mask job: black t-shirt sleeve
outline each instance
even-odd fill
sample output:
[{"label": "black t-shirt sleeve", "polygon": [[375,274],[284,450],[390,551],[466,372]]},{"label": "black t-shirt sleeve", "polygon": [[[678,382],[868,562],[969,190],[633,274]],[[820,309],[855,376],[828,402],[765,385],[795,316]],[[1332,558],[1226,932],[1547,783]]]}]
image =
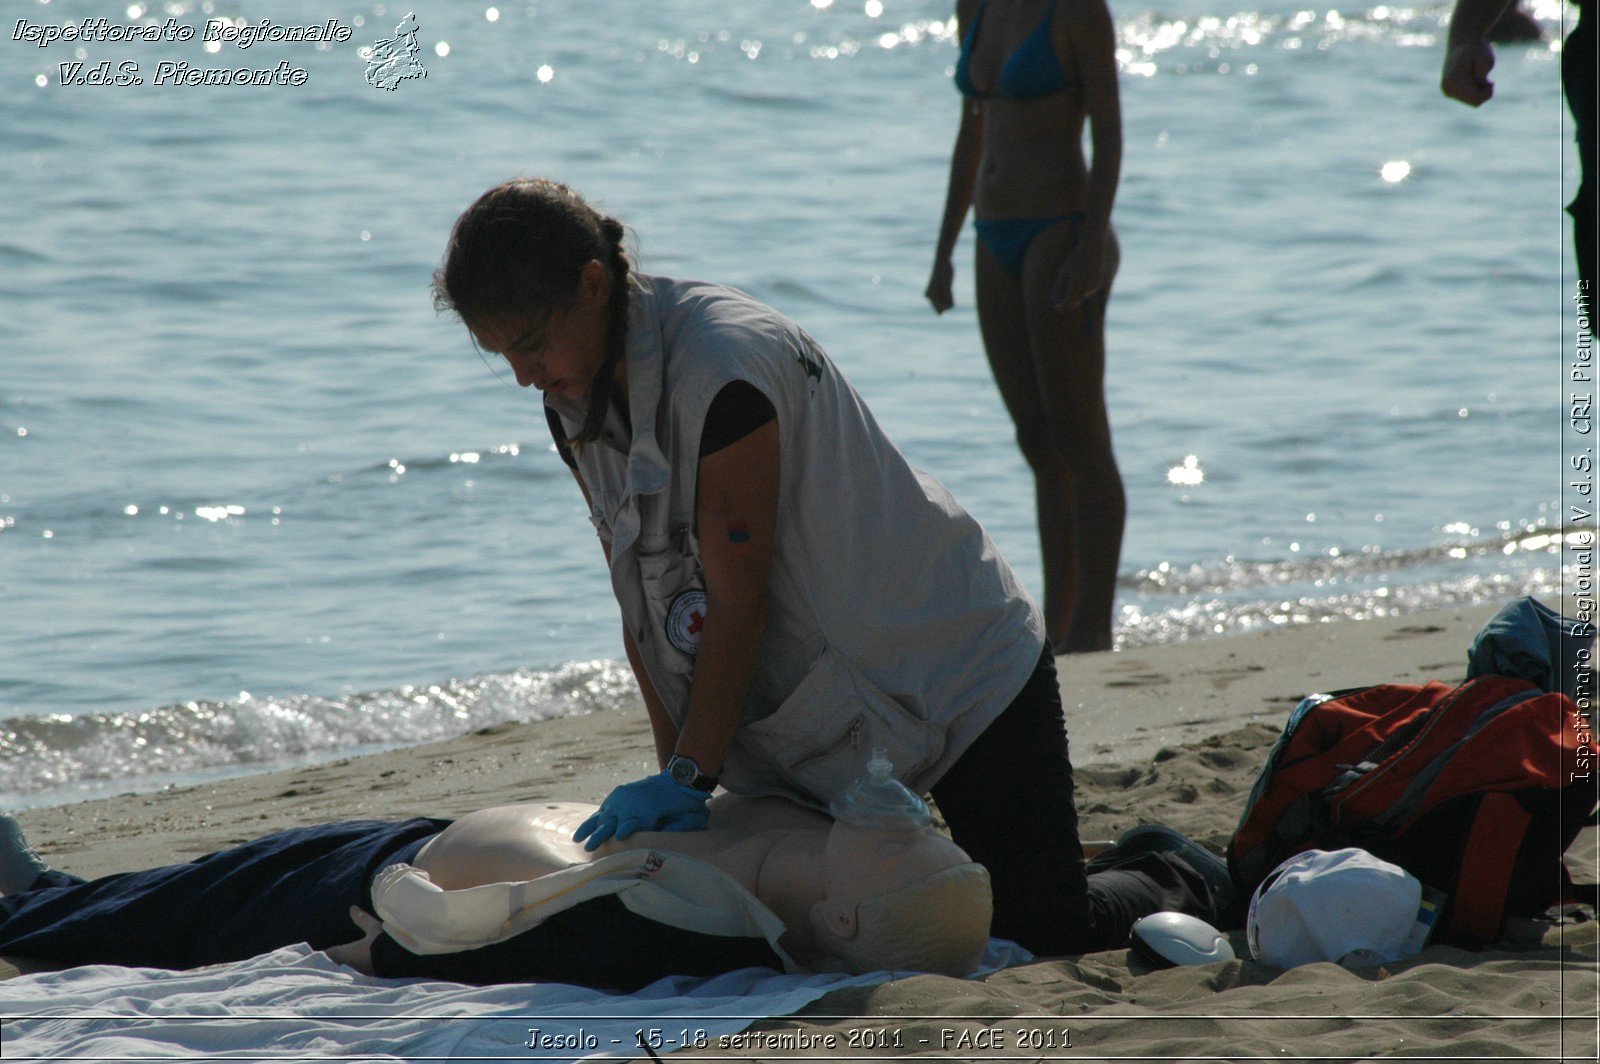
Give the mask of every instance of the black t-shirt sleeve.
[{"label": "black t-shirt sleeve", "polygon": [[[718,391],[709,408],[703,424],[698,456],[703,458],[739,441],[776,418],[775,409],[769,399],[751,383],[740,380],[731,382]],[[570,468],[576,469],[576,462],[571,449],[566,443],[565,429],[558,414],[549,406],[545,411],[549,428],[559,455]]]},{"label": "black t-shirt sleeve", "polygon": [[698,457],[703,458],[739,441],[776,418],[776,412],[770,400],[755,386],[743,380],[736,380],[722,387],[712,401],[703,424]]},{"label": "black t-shirt sleeve", "polygon": [[570,468],[576,469],[576,462],[570,447],[566,443],[566,432],[559,416],[554,409],[547,406],[545,410],[550,431],[559,455]]}]

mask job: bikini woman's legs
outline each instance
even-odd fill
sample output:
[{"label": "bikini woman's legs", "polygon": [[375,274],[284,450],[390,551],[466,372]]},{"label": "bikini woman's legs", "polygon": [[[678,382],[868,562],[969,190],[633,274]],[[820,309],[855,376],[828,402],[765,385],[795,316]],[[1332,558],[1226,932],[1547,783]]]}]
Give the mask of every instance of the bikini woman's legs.
[{"label": "bikini woman's legs", "polygon": [[[1035,236],[1025,255],[1019,282],[980,241],[975,265],[979,317],[985,348],[1003,400],[1016,425],[1019,446],[1034,475],[1044,577],[1044,610],[1048,639],[1058,652],[1110,649],[1112,645],[1112,613],[1126,509],[1125,493],[1114,455],[1104,395],[1104,311],[1111,280],[1083,306],[1061,315],[1049,299],[1059,269],[1077,240],[1076,222],[1066,219]],[[1114,277],[1117,250],[1113,236],[1111,251]]]},{"label": "bikini woman's legs", "polygon": [[1069,219],[1041,233],[1030,246],[1023,262],[1022,288],[1036,390],[1046,411],[1048,449],[1066,470],[1065,487],[1056,516],[1069,530],[1061,539],[1070,546],[1070,620],[1063,633],[1052,632],[1053,645],[1060,653],[1111,649],[1115,588],[1126,514],[1126,496],[1114,453],[1104,390],[1105,349],[1104,315],[1119,255],[1114,234],[1110,237],[1108,276],[1101,289],[1077,308],[1061,314],[1050,299],[1061,266],[1077,242],[1077,223]]},{"label": "bikini woman's legs", "polygon": [[1052,442],[1050,413],[1039,386],[1022,287],[987,246],[979,242],[976,255],[977,310],[984,346],[1000,395],[1015,425],[1018,445],[1034,476],[1043,573],[1043,607],[1047,636],[1052,646],[1062,645],[1074,610],[1074,549],[1069,466]]}]

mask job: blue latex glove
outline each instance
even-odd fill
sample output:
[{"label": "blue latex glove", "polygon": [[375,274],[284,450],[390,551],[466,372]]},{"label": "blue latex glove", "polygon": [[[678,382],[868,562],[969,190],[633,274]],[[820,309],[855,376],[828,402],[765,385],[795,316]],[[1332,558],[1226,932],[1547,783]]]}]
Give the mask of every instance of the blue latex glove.
[{"label": "blue latex glove", "polygon": [[573,841],[584,843],[587,851],[593,852],[611,838],[624,839],[639,831],[692,831],[705,829],[710,814],[705,804],[710,797],[708,793],[676,783],[664,772],[615,788],[603,802],[597,812],[583,822],[573,835]]}]

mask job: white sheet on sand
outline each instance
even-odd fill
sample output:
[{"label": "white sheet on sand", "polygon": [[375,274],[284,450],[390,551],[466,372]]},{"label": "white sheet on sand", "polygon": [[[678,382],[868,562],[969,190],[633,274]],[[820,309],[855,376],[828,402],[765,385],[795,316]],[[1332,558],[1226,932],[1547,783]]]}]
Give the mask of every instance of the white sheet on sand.
[{"label": "white sheet on sand", "polygon": [[[251,959],[184,972],[94,965],[0,981],[0,1059],[159,1059],[257,1056],[290,1059],[412,1060],[417,1058],[558,1060],[643,1058],[636,1032],[660,1030],[664,1042],[654,1048],[662,1055],[679,1047],[680,1032],[701,1033],[711,1046],[762,1018],[793,1013],[835,988],[884,982],[896,974],[792,975],[754,968],[710,978],[670,977],[628,996],[557,984],[510,984],[482,988],[420,979],[390,980],[363,976],[300,944]],[[1029,960],[1029,953],[1010,943],[992,939],[979,975]],[[530,1048],[533,1028],[546,1041]]]}]

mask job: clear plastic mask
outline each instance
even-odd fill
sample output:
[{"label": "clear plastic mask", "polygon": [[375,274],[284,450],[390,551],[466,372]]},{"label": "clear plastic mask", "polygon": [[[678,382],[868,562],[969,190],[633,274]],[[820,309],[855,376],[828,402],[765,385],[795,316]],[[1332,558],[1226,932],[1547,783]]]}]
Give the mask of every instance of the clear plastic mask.
[{"label": "clear plastic mask", "polygon": [[892,764],[884,747],[874,748],[864,774],[829,805],[829,811],[836,821],[860,827],[893,831],[915,831],[930,826],[932,817],[926,802],[894,778]]}]

